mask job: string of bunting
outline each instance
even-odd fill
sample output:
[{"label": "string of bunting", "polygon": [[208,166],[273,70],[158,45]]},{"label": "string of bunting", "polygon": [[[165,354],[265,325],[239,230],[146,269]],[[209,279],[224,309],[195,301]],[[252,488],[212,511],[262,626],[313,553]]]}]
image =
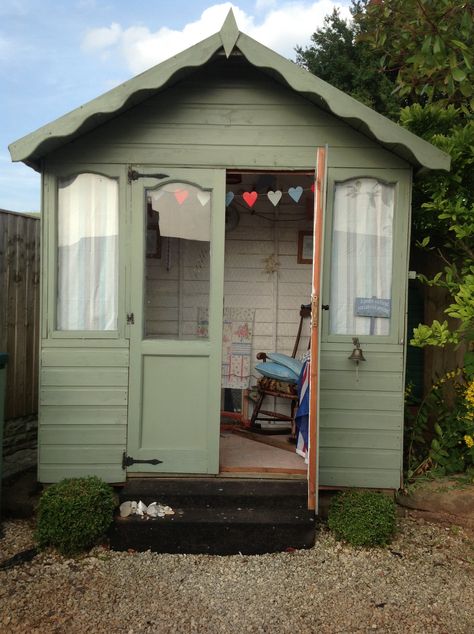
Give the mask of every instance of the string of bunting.
[{"label": "string of bunting", "polygon": [[[275,208],[280,202],[284,193],[287,193],[292,200],[297,204],[305,191],[310,191],[314,193],[315,188],[313,183],[310,188],[303,188],[302,186],[290,187],[287,191],[277,190],[269,190],[266,194],[267,198]],[[226,194],[226,198],[225,202],[227,207],[237,198],[241,198],[247,205],[251,209],[255,204],[260,195],[259,193],[254,190],[244,192],[241,194],[236,194],[230,190]]]},{"label": "string of bunting", "polygon": [[[283,191],[279,189],[275,190],[270,190],[265,194],[274,207],[279,204],[285,192],[293,202],[298,203],[304,192],[314,192],[315,188],[313,183],[310,188],[304,188],[300,186],[291,187],[287,190]],[[251,210],[259,197],[265,195],[253,190],[251,191],[246,191],[241,194],[236,194],[231,191],[227,191],[225,200],[226,208],[236,199],[242,199]],[[186,189],[177,189],[171,193],[164,190],[159,190],[152,193],[151,198],[153,202],[157,202],[165,193],[172,194],[180,206],[188,199],[190,192]],[[198,191],[196,195],[201,205],[204,206],[210,201],[210,192],[204,191]]]}]

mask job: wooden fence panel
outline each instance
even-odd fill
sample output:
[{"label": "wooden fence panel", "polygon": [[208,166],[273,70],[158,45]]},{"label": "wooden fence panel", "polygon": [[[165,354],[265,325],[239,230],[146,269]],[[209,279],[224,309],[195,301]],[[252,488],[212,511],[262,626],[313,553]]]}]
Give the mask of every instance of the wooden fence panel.
[{"label": "wooden fence panel", "polygon": [[38,413],[38,365],[39,343],[39,300],[40,258],[40,220],[36,217],[0,210],[0,350],[9,353],[9,360],[7,368],[7,384],[5,404],[5,420]]}]

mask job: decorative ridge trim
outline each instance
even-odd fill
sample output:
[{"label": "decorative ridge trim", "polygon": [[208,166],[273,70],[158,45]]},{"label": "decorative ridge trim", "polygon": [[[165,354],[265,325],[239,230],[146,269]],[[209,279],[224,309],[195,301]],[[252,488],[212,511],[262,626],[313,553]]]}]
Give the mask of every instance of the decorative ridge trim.
[{"label": "decorative ridge trim", "polygon": [[[278,74],[289,87],[315,103],[320,102],[335,116],[347,122],[352,127],[373,138],[381,143],[391,147],[403,146],[413,158],[415,163],[431,169],[449,170],[451,159],[449,155],[380,114],[316,76],[298,67],[297,65],[257,42],[242,32],[239,38],[239,48],[249,63],[258,68]],[[355,120],[360,125],[353,125]]]},{"label": "decorative ridge trim", "polygon": [[225,20],[220,32],[220,36],[225,53],[228,58],[231,54],[236,44],[240,34],[235,18],[234,14],[232,9],[230,9]]},{"label": "decorative ridge trim", "polygon": [[163,89],[178,72],[202,66],[223,48],[227,58],[238,49],[251,65],[277,77],[289,87],[314,103],[320,105],[355,129],[360,131],[406,160],[423,168],[449,170],[451,157],[447,154],[312,74],[246,35],[240,32],[231,8],[220,31],[180,53],[149,69],[107,92],[11,144],[9,150],[13,161],[22,161],[36,169],[39,168],[42,145],[50,141],[52,146],[60,147],[62,138],[72,137],[82,129],[86,131],[93,127],[92,119],[106,119],[110,115],[126,109],[127,104],[135,105],[147,97],[142,94]]}]

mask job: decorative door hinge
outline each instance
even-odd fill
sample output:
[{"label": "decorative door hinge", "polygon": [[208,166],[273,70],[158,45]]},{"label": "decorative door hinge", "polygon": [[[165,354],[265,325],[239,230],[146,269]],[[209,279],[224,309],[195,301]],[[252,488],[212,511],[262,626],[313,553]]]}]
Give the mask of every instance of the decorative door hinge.
[{"label": "decorative door hinge", "polygon": [[126,319],[127,325],[133,325],[134,323],[134,314],[133,312],[131,313],[127,313]]},{"label": "decorative door hinge", "polygon": [[137,463],[144,464],[158,465],[163,463],[163,461],[156,459],[145,460],[135,459],[131,457],[126,455],[126,452],[123,452],[122,461],[122,469],[126,470],[126,467],[130,466]]},{"label": "decorative door hinge", "polygon": [[169,175],[162,173],[156,173],[150,174],[140,173],[130,167],[128,171],[128,182],[130,183],[139,179],[140,178],[150,178],[163,179],[168,177]]}]

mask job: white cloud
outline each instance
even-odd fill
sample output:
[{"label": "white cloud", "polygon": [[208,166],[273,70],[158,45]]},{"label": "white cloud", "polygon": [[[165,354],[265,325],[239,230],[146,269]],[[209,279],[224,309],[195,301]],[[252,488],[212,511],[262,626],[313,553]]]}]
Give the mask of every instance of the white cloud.
[{"label": "white cloud", "polygon": [[116,23],[112,23],[110,27],[105,27],[93,29],[87,32],[81,44],[83,50],[90,52],[97,50],[102,50],[110,47],[118,43],[123,32],[121,26]]},{"label": "white cloud", "polygon": [[256,11],[262,11],[276,4],[276,0],[256,0],[255,7]]},{"label": "white cloud", "polygon": [[220,30],[228,11],[232,8],[240,30],[286,57],[294,57],[294,47],[298,45],[305,46],[316,29],[322,25],[324,17],[332,12],[335,7],[339,8],[342,18],[350,18],[349,8],[340,1],[330,0],[283,2],[276,9],[274,0],[256,0],[256,10],[268,9],[257,23],[254,17],[230,2],[216,4],[205,9],[198,20],[188,23],[179,31],[164,26],[154,32],[143,26],[132,26],[126,29],[116,23],[108,27],[93,29],[86,34],[82,44],[83,49],[89,52],[99,52],[103,60],[112,47],[120,51],[128,67],[133,73],[137,73],[166,59]]}]

